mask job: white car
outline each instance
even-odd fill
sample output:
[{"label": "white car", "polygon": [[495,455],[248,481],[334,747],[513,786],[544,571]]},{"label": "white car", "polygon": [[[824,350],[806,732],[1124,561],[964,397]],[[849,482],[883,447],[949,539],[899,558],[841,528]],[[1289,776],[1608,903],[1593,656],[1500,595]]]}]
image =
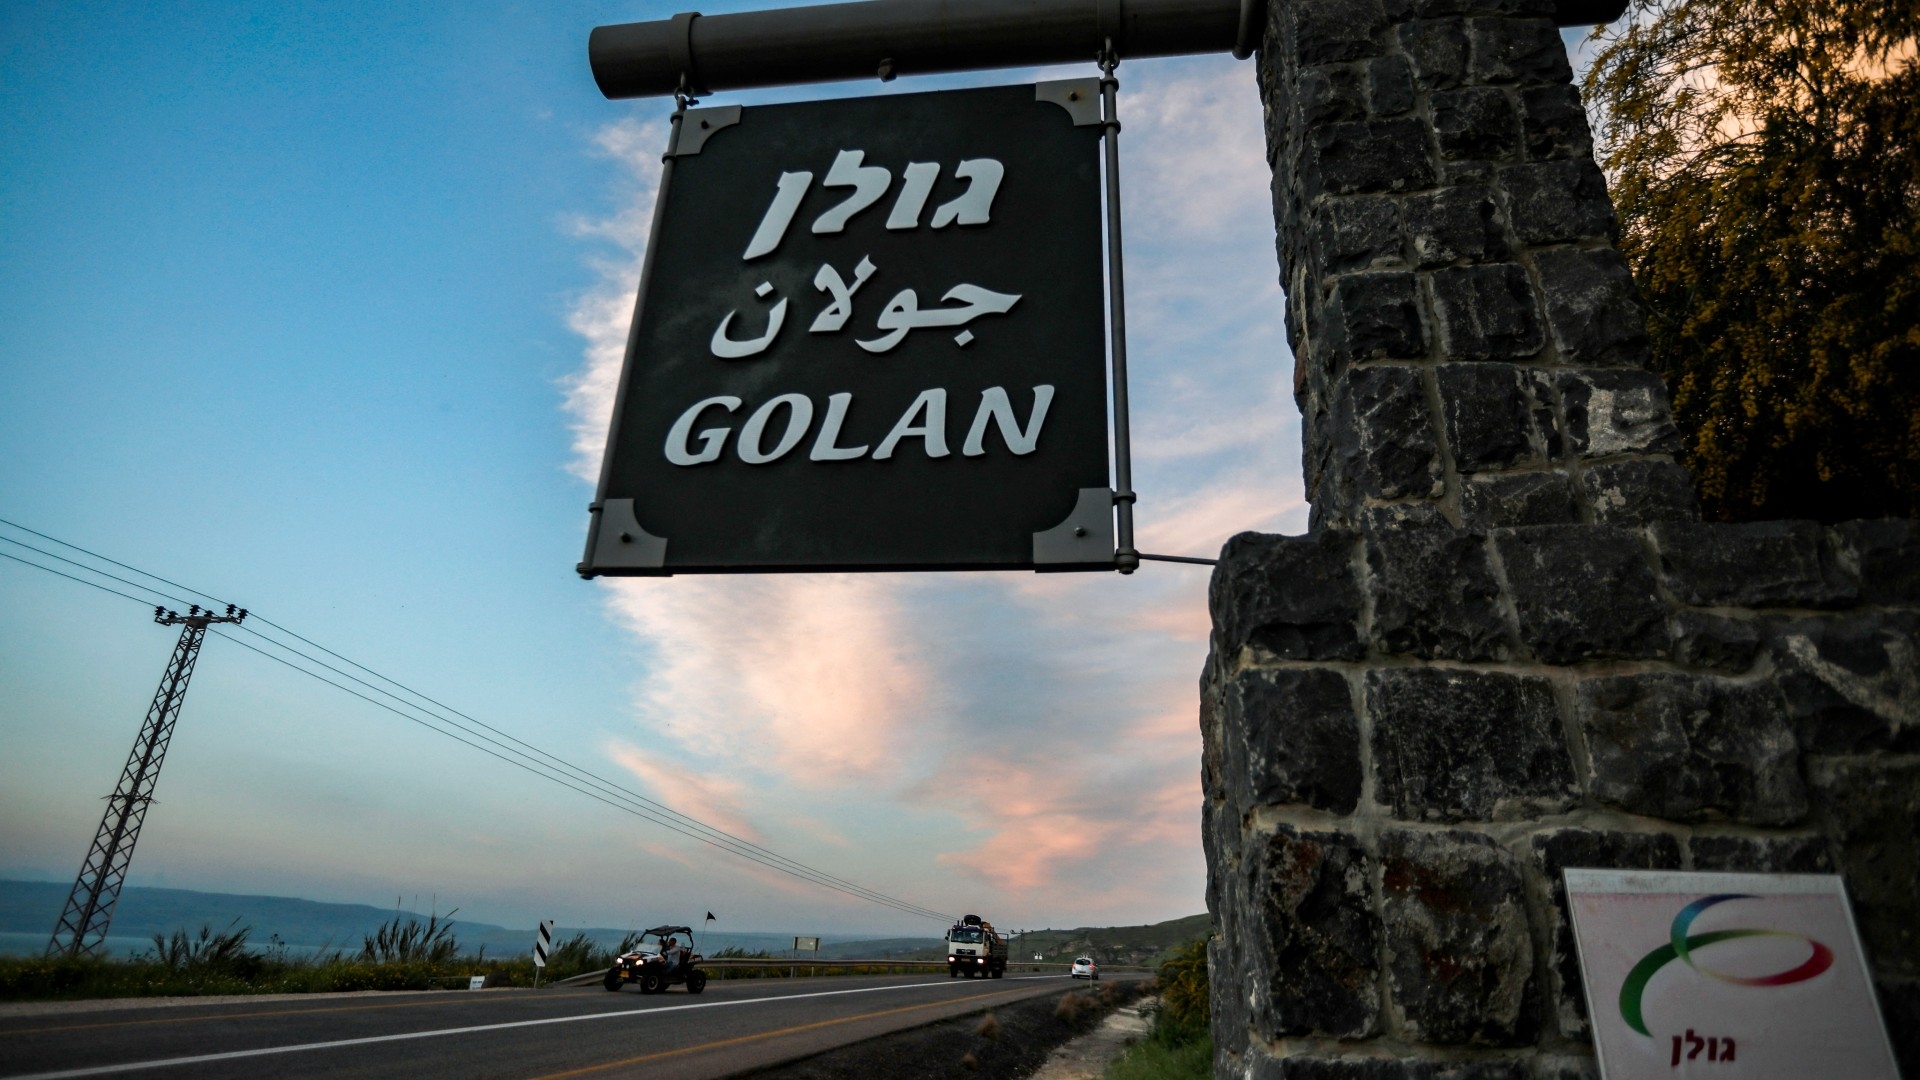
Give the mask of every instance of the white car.
[{"label": "white car", "polygon": [[1083,978],[1091,980],[1097,980],[1099,976],[1098,971],[1098,966],[1092,958],[1083,956],[1075,959],[1071,968],[1071,976],[1076,979]]}]

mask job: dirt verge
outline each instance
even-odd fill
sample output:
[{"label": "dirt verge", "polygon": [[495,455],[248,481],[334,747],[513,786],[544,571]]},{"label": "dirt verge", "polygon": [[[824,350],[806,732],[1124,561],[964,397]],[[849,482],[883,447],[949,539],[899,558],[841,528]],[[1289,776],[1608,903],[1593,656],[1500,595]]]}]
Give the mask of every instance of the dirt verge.
[{"label": "dirt verge", "polygon": [[757,1080],[843,1080],[848,1077],[884,1077],[888,1080],[1019,1080],[1037,1071],[1055,1047],[1095,1029],[1104,1017],[1118,1007],[1140,997],[1153,986],[1147,979],[1105,983],[1098,991],[1085,988],[1027,999],[877,1038],[745,1075]]}]

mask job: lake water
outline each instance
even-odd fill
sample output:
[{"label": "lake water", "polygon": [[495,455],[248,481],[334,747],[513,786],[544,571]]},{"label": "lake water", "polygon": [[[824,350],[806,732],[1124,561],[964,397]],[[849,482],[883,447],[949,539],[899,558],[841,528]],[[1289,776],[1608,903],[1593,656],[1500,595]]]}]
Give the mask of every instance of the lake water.
[{"label": "lake water", "polygon": [[[0,932],[0,956],[38,956],[43,954],[48,943],[49,933]],[[109,935],[105,940],[105,956],[112,959],[124,959],[130,954],[143,954],[153,951],[153,941],[149,938]],[[288,945],[284,947],[289,956],[307,956],[321,951],[319,946]],[[249,951],[261,951],[264,943],[249,941]]]}]

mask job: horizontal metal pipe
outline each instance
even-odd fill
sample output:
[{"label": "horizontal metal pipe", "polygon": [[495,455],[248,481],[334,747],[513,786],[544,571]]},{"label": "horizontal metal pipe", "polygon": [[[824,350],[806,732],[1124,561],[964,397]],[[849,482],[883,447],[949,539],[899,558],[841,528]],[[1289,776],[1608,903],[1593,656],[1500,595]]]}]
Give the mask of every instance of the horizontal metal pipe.
[{"label": "horizontal metal pipe", "polygon": [[[1263,28],[1265,3],[1288,0],[862,0],[850,2],[711,16],[684,13],[669,20],[602,26],[591,32],[588,55],[596,83],[608,99],[667,95],[683,87],[695,93],[829,81],[1093,61],[1108,37],[1122,59],[1220,52],[1249,55]],[[1609,22],[1623,11],[1627,0],[1557,0],[1561,26]]]},{"label": "horizontal metal pipe", "polygon": [[1117,12],[1110,28],[1119,54],[1126,58],[1226,51],[1234,47],[1242,0],[1010,0],[868,0],[854,2],[597,27],[590,34],[589,53],[595,80],[608,99],[671,94],[682,82],[677,53],[690,59],[689,87],[704,92],[826,81],[924,74],[1093,60],[1102,47],[1101,6]]}]

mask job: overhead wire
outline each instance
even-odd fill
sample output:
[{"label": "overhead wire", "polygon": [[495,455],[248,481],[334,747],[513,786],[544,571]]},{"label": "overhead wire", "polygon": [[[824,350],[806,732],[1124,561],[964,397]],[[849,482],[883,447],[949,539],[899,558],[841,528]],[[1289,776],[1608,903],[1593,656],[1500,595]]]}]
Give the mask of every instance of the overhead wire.
[{"label": "overhead wire", "polygon": [[[464,745],[666,829],[792,877],[855,898],[915,915],[949,923],[953,916],[866,887],[795,860],[688,815],[583,768],[456,709],[276,623],[250,612],[255,620],[433,706],[429,709],[241,623],[238,628],[268,645],[353,682],[400,705],[400,709],[225,633],[214,632],[223,638]],[[102,562],[221,605],[226,600],[1,517],[1,523]],[[175,603],[187,603],[186,599],[0,534],[2,541]],[[0,556],[144,605],[152,602],[48,566],[1,552]],[[467,726],[483,728],[490,736]],[[439,723],[429,723],[414,712]],[[495,750],[472,739],[492,744]]]}]

